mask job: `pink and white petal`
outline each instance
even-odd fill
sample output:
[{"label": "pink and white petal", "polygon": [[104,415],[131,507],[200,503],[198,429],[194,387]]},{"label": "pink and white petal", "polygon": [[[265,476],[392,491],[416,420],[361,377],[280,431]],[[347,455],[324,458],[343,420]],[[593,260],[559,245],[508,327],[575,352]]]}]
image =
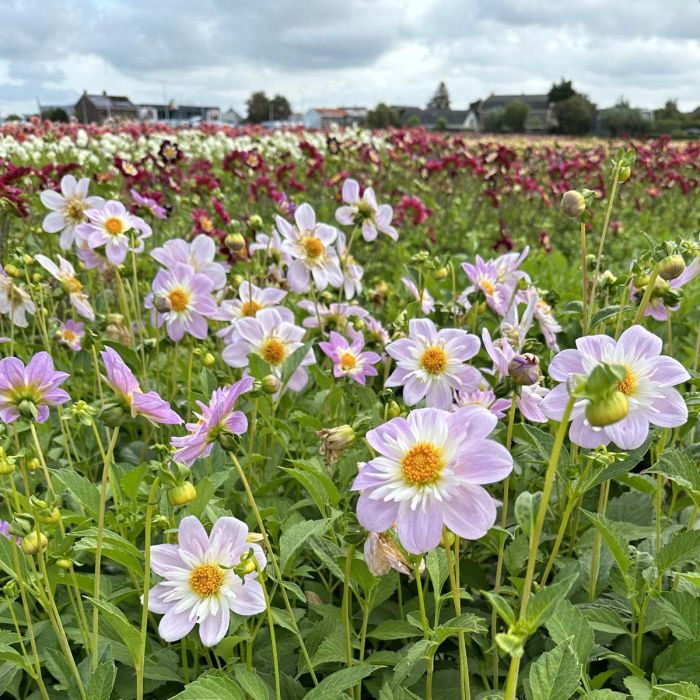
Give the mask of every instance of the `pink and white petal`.
[{"label": "pink and white petal", "polygon": [[66,221],[64,215],[58,211],[53,211],[45,217],[42,223],[42,228],[49,233],[54,233],[60,231],[66,227]]},{"label": "pink and white petal", "polygon": [[193,628],[196,621],[194,615],[190,620],[190,611],[188,610],[175,614],[171,608],[164,616],[159,623],[158,631],[161,638],[168,642],[174,642],[179,640],[186,636]]},{"label": "pink and white petal", "polygon": [[565,382],[570,374],[584,374],[584,369],[581,354],[578,350],[571,349],[567,349],[558,353],[553,359],[549,366],[549,375],[554,379],[561,382]]},{"label": "pink and white petal", "polygon": [[634,325],[625,330],[619,338],[618,345],[625,357],[641,357],[650,358],[659,356],[663,347],[663,341],[656,335],[648,331],[640,325]]},{"label": "pink and white petal", "polygon": [[452,393],[448,383],[441,381],[434,381],[429,384],[425,397],[426,399],[426,406],[445,410],[449,410],[452,405]]},{"label": "pink and white petal", "polygon": [[409,322],[409,334],[411,338],[417,338],[419,337],[427,339],[431,343],[437,342],[438,338],[438,334],[435,325],[431,320],[423,318],[424,319],[411,319]]},{"label": "pink and white petal", "polygon": [[356,512],[359,523],[368,531],[383,532],[387,530],[392,526],[396,519],[399,511],[399,505],[393,501],[386,501],[371,498],[372,490],[362,492],[357,503]]},{"label": "pink and white petal", "polygon": [[216,548],[220,551],[236,549],[245,545],[248,532],[248,527],[245,523],[238,519],[233,517],[220,517],[213,525],[209,538],[209,542],[212,548]]},{"label": "pink and white petal", "polygon": [[287,279],[291,289],[297,293],[302,293],[309,290],[309,271],[302,261],[296,260],[288,267]]},{"label": "pink and white petal", "polygon": [[313,231],[316,224],[316,216],[312,207],[307,203],[303,203],[295,210],[294,217],[295,221],[300,231]]},{"label": "pink and white petal", "polygon": [[154,572],[160,576],[167,578],[168,572],[174,569],[182,569],[187,568],[179,554],[179,546],[172,544],[160,544],[151,546],[151,567]]},{"label": "pink and white petal", "polygon": [[540,407],[545,416],[554,420],[561,420],[568,404],[570,396],[567,386],[562,383],[557,386],[551,391],[547,395],[542,401]]},{"label": "pink and white petal", "polygon": [[484,488],[476,486],[464,487],[452,498],[443,502],[442,507],[442,517],[447,528],[455,534],[466,539],[473,540],[479,539],[485,535],[495,523],[497,513],[496,502]]},{"label": "pink and white petal", "polygon": [[396,460],[401,460],[407,447],[413,442],[413,434],[410,426],[404,417],[397,417],[367,432],[366,439],[370,446],[378,453]]},{"label": "pink and white petal", "polygon": [[589,425],[583,413],[572,420],[569,435],[570,440],[577,445],[589,449],[593,449],[600,446],[609,444],[610,439],[604,430],[596,430]]},{"label": "pink and white petal", "polygon": [[212,647],[219,643],[224,637],[228,631],[230,619],[230,611],[228,605],[221,603],[216,613],[207,615],[203,621],[199,623],[199,635],[202,642],[205,647]]},{"label": "pink and white petal", "polygon": [[686,381],[690,380],[690,375],[683,365],[675,359],[668,356],[662,355],[654,360],[653,364],[653,368],[649,378],[664,385],[673,386]]},{"label": "pink and white petal", "polygon": [[360,189],[359,184],[356,180],[348,178],[344,182],[342,188],[342,200],[348,204],[353,204],[359,200],[360,196]]},{"label": "pink and white petal", "polygon": [[662,395],[654,398],[653,406],[654,412],[647,410],[646,415],[647,419],[656,426],[667,428],[673,428],[682,426],[688,421],[688,408],[682,396],[677,390],[670,387],[667,387],[659,391]]},{"label": "pink and white petal", "polygon": [[497,422],[497,418],[487,409],[481,406],[475,405],[469,405],[460,408],[453,412],[447,419],[449,431],[451,435],[463,435],[469,440],[482,440],[487,438],[492,432],[496,426]]},{"label": "pink and white petal", "polygon": [[475,484],[486,484],[495,483],[504,479],[513,471],[513,460],[508,450],[503,446],[491,440],[469,440],[461,446],[457,465],[455,471],[469,482]]},{"label": "pink and white petal", "polygon": [[209,539],[205,529],[199,519],[194,516],[186,516],[180,523],[178,531],[178,541],[181,548],[186,552],[198,558],[202,558],[209,545]]},{"label": "pink and white petal", "polygon": [[414,405],[424,398],[428,389],[428,385],[424,383],[414,375],[410,375],[406,379],[403,390],[403,398],[406,404],[410,406]]},{"label": "pink and white petal", "polygon": [[613,353],[616,345],[615,341],[610,337],[605,335],[600,334],[580,338],[576,340],[576,346],[580,352],[591,357],[596,361],[599,362],[606,358],[607,355]]},{"label": "pink and white petal", "polygon": [[645,412],[637,410],[631,412],[623,419],[614,424],[607,426],[603,429],[608,438],[612,440],[618,447],[624,450],[634,449],[642,445],[648,436],[649,428],[649,422]]},{"label": "pink and white petal", "polygon": [[259,614],[265,611],[266,607],[262,587],[258,581],[247,576],[245,582],[235,590],[235,598],[231,604],[233,611],[240,615],[249,616]]},{"label": "pink and white petal", "polygon": [[59,193],[52,190],[45,190],[40,195],[40,199],[43,205],[48,208],[54,210],[61,210],[65,203],[64,197]]},{"label": "pink and white petal", "polygon": [[410,501],[404,501],[400,504],[397,519],[397,532],[399,540],[404,548],[412,554],[423,554],[435,548],[441,542],[443,521],[441,510],[441,505],[432,498],[424,502],[424,507],[418,507],[414,510],[410,508]]},{"label": "pink and white petal", "polygon": [[171,588],[160,583],[150,589],[148,599],[148,611],[158,614],[165,614],[172,608],[174,604],[172,601],[168,602],[164,599],[168,593],[173,592]]}]

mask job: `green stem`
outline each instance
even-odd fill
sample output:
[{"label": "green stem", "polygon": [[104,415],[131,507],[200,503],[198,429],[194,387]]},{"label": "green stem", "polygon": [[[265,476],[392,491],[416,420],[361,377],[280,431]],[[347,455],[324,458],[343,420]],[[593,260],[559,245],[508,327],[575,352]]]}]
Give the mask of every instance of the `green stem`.
[{"label": "green stem", "polygon": [[[420,570],[420,559],[418,559],[414,570],[417,588],[419,602],[419,606],[424,636],[426,640],[430,639],[431,633],[427,616]],[[432,700],[433,655],[431,651],[427,660],[427,673],[425,691],[425,700]]]},{"label": "green stem", "polygon": [[139,658],[136,665],[136,694],[137,700],[143,700],[143,689],[145,662],[145,655],[148,621],[148,607],[150,588],[151,550],[151,537],[153,513],[156,501],[160,478],[156,477],[150,489],[145,517],[144,532],[144,577],[140,634],[140,649]]},{"label": "green stem", "polygon": [[256,558],[253,557],[259,580],[262,588],[266,606],[266,611],[270,633],[270,637],[273,657],[273,665],[275,681],[275,694],[276,700],[281,700],[281,693],[280,676],[277,645],[274,622],[270,600],[265,582],[265,577]]},{"label": "green stem", "polygon": [[[350,611],[351,603],[350,589],[351,571],[351,567],[355,552],[355,545],[350,545],[347,552],[344,570],[343,592],[341,616],[343,621],[346,658],[346,666],[349,668],[353,666],[354,657],[351,638],[351,624],[350,619],[351,615]],[[348,694],[352,696],[352,690],[348,690]]]},{"label": "green stem", "polygon": [[[471,700],[468,662],[464,632],[460,631],[458,634],[458,640],[460,664],[460,696],[462,700]],[[445,551],[447,558],[449,575],[455,613],[456,616],[461,615],[461,598],[457,572],[457,568],[459,564],[457,557],[453,555],[450,545],[445,547]],[[496,673],[498,665],[498,658],[496,655]]]},{"label": "green stem", "polygon": [[[589,601],[592,602],[595,600],[602,540],[600,532],[597,528],[594,536],[594,540],[592,553],[590,579],[589,586]],[[608,498],[609,494],[610,482],[606,481],[601,486],[598,507],[598,515],[604,515],[607,507]]]},{"label": "green stem", "polygon": [[634,319],[633,324],[640,324],[641,322],[649,302],[658,276],[659,266],[657,262],[653,269],[649,281],[646,286],[645,291]]},{"label": "green stem", "polygon": [[587,335],[589,325],[588,302],[587,261],[586,225],[583,219],[580,223],[581,264],[582,266],[582,304],[583,304],[581,317],[582,323],[582,331],[583,335]]},{"label": "green stem", "polygon": [[279,589],[281,594],[293,628],[299,642],[302,655],[315,686],[319,684],[304,641],[299,629],[283,583],[283,577],[274,551],[271,546],[267,532],[245,473],[234,453],[229,452],[230,457],[237,471],[246,492],[249,504],[252,510],[272,564],[275,575],[279,583]]}]

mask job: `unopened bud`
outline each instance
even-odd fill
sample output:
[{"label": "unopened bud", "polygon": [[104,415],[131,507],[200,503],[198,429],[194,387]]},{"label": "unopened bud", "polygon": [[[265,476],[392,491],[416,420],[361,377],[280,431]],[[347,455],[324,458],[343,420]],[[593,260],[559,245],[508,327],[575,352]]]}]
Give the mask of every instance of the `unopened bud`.
[{"label": "unopened bud", "polygon": [[57,508],[44,508],[36,513],[36,518],[40,523],[45,524],[55,524],[59,522],[61,518],[60,510]]},{"label": "unopened bud", "polygon": [[202,357],[201,362],[204,367],[210,367],[214,365],[216,361],[215,356],[211,353],[205,353]]},{"label": "unopened bud", "polygon": [[618,183],[624,183],[629,179],[631,175],[631,168],[628,166],[622,166],[619,170]]},{"label": "unopened bud", "polygon": [[238,440],[237,436],[233,433],[227,430],[222,430],[218,435],[217,439],[222,448],[226,451],[230,452],[235,450],[238,446]]},{"label": "unopened bud", "polygon": [[4,270],[7,275],[14,278],[18,278],[21,274],[19,269],[13,264],[8,264],[4,266]]},{"label": "unopened bud", "polygon": [[446,265],[442,267],[437,269],[434,274],[435,279],[439,281],[443,280],[447,278],[449,274],[449,269]]},{"label": "unopened bud", "polygon": [[38,533],[35,531],[31,531],[22,538],[21,545],[22,550],[27,554],[34,555],[44,550],[48,544],[48,538],[42,533]]},{"label": "unopened bud", "polygon": [[173,506],[181,506],[186,505],[192,501],[197,495],[194,485],[190,482],[187,481],[179,485],[169,488],[167,494],[169,503]]},{"label": "unopened bud", "polygon": [[38,410],[34,402],[28,399],[23,399],[19,404],[19,411],[21,416],[27,419],[31,419],[36,420],[38,416]]},{"label": "unopened bud", "polygon": [[319,430],[316,434],[320,439],[320,450],[327,465],[331,465],[335,463],[342,451],[355,441],[356,437],[356,433],[350,425],[345,424],[334,428]]},{"label": "unopened bud", "polygon": [[686,267],[685,262],[682,256],[678,254],[668,256],[662,260],[659,264],[658,274],[663,280],[670,281],[675,279],[683,273]]},{"label": "unopened bud", "polygon": [[511,361],[508,366],[508,371],[510,376],[517,385],[524,386],[530,386],[536,384],[541,378],[539,359],[534,355],[530,353],[526,353],[521,355],[516,355]]},{"label": "unopened bud", "polygon": [[41,461],[35,457],[28,460],[26,466],[29,472],[33,472],[37,471],[41,466]]},{"label": "unopened bud", "polygon": [[257,231],[261,230],[263,226],[263,222],[262,218],[258,215],[251,215],[247,221],[248,226],[253,230]]},{"label": "unopened bud", "polygon": [[61,558],[56,561],[56,565],[63,570],[70,570],[73,566],[73,560],[65,558]]},{"label": "unopened bud", "polygon": [[568,190],[563,196],[560,205],[562,212],[568,217],[574,219],[580,218],[586,209],[586,202],[584,197],[580,192],[573,190]]},{"label": "unopened bud", "polygon": [[172,305],[170,300],[167,295],[156,295],[153,299],[153,305],[156,310],[160,313],[169,313],[172,309]]},{"label": "unopened bud", "polygon": [[395,400],[391,400],[387,405],[386,415],[390,419],[396,418],[401,415],[401,409],[399,405]]},{"label": "unopened bud", "polygon": [[122,406],[117,401],[113,401],[105,404],[98,417],[109,427],[116,427],[122,424],[126,417],[126,414]]},{"label": "unopened bud", "polygon": [[245,238],[242,234],[238,233],[231,233],[226,236],[224,241],[226,246],[230,251],[235,253],[244,250],[246,247],[246,242]]},{"label": "unopened bud", "polygon": [[587,405],[585,411],[585,415],[591,426],[598,427],[602,427],[614,424],[626,417],[629,411],[627,396],[620,391],[612,391],[608,396],[590,401]]},{"label": "unopened bud", "polygon": [[265,376],[261,381],[261,389],[266,393],[272,395],[279,391],[281,384],[279,379],[274,375],[270,374]]}]

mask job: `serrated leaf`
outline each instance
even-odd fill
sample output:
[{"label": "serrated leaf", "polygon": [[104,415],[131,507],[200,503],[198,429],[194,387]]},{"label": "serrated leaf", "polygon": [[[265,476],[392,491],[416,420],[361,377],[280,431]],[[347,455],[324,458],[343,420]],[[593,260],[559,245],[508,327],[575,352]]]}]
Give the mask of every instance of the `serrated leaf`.
[{"label": "serrated leaf", "polygon": [[579,685],[580,667],[576,657],[569,644],[559,644],[552,651],[546,652],[531,664],[528,682],[525,687],[525,693],[527,700],[569,700],[576,691]]},{"label": "serrated leaf", "polygon": [[540,492],[533,494],[523,490],[517,497],[514,507],[514,512],[516,520],[521,529],[529,538],[533,530],[542,494]]},{"label": "serrated leaf", "polygon": [[129,621],[121,610],[108,601],[89,598],[87,599],[99,609],[102,619],[104,619],[117,635],[118,639],[126,645],[135,663],[140,659],[141,649],[141,637],[140,633]]},{"label": "serrated leaf", "polygon": [[234,678],[248,696],[253,700],[267,700],[270,696],[266,685],[260,678],[255,671],[250,671],[242,664],[234,664]]},{"label": "serrated leaf", "polygon": [[322,640],[312,659],[312,663],[314,667],[324,663],[344,663],[347,659],[347,655],[344,638],[344,631],[342,627],[338,627],[329,635]]},{"label": "serrated leaf", "polygon": [[216,676],[212,674],[205,674],[187,685],[184,690],[171,698],[171,700],[210,700],[227,698],[225,700],[245,700],[245,695],[234,681],[229,678],[221,676]]},{"label": "serrated leaf", "polygon": [[113,661],[109,661],[100,663],[90,679],[87,689],[87,697],[91,700],[109,700],[111,696],[116,676],[116,667]]},{"label": "serrated leaf", "polygon": [[379,624],[371,631],[366,635],[371,638],[385,641],[399,639],[408,639],[412,637],[421,636],[422,634],[421,630],[404,620],[388,620]]},{"label": "serrated leaf", "polygon": [[639,447],[630,451],[624,459],[612,463],[597,473],[586,485],[587,491],[607,481],[621,476],[629,472],[641,463],[649,449],[652,441],[651,436]]},{"label": "serrated leaf", "polygon": [[690,681],[694,683],[700,682],[700,641],[691,641],[679,640],[674,642],[657,656],[654,660],[653,669],[656,676],[661,679],[671,681]]},{"label": "serrated leaf", "polygon": [[583,511],[600,533],[603,540],[610,550],[618,566],[626,577],[632,562],[629,552],[628,542],[617,524],[602,515]]},{"label": "serrated leaf", "polygon": [[690,562],[697,560],[700,556],[700,531],[685,531],[675,535],[668,544],[664,545],[659,551],[656,558],[656,562],[659,570],[659,574],[662,575],[672,568]]},{"label": "serrated leaf", "polygon": [[488,600],[501,618],[510,626],[514,625],[516,620],[516,616],[515,612],[508,601],[503,597],[489,591],[484,591],[483,594]]},{"label": "serrated leaf", "polygon": [[330,698],[338,698],[346,690],[354,686],[362,679],[370,675],[376,670],[382,668],[381,666],[362,663],[343,669],[332,674],[319,683],[319,685],[310,691],[306,696],[305,700],[330,700]]},{"label": "serrated leaf", "polygon": [[534,631],[548,620],[558,604],[568,593],[580,575],[575,573],[540,590],[532,596],[528,607],[526,616],[524,620],[530,632]]},{"label": "serrated leaf", "polygon": [[410,685],[410,683],[404,683],[415,670],[420,668],[419,664],[427,658],[429,653],[433,653],[437,647],[436,643],[426,639],[422,639],[411,646],[403,659],[396,665],[391,682],[392,688],[396,688],[402,685]]},{"label": "serrated leaf", "polygon": [[85,510],[89,514],[93,516],[97,514],[99,507],[100,495],[98,487],[90,480],[82,476],[72,469],[60,469],[54,472],[55,478],[59,480],[61,484],[73,494],[77,501]]},{"label": "serrated leaf", "polygon": [[647,616],[647,624],[646,629],[657,629],[663,626],[668,626],[678,640],[700,640],[700,599],[685,591],[665,591],[655,602],[654,606]]},{"label": "serrated leaf", "polygon": [[425,564],[430,578],[431,586],[433,590],[436,608],[438,605],[443,586],[449,575],[446,552],[441,546],[430,551],[425,558]]},{"label": "serrated leaf", "polygon": [[619,314],[621,306],[617,305],[611,305],[597,311],[591,318],[589,330],[592,330],[605,321],[612,318],[616,318]]},{"label": "serrated leaf", "polygon": [[299,368],[311,349],[312,349],[312,343],[308,342],[295,350],[284,362],[282,369],[281,382],[283,386],[287,384],[292,375]]},{"label": "serrated leaf", "polygon": [[287,566],[291,563],[295,555],[308,541],[312,536],[322,534],[328,530],[331,524],[331,519],[304,521],[291,526],[283,532],[280,538],[280,564],[283,571],[287,571]]},{"label": "serrated leaf", "polygon": [[576,656],[579,664],[583,665],[587,663],[594,644],[594,633],[586,617],[567,599],[562,599],[557,604],[552,614],[545,624],[553,640],[558,644],[564,643],[568,638],[572,650]]},{"label": "serrated leaf", "polygon": [[459,616],[453,618],[439,626],[434,631],[434,638],[440,643],[449,637],[458,635],[460,633],[479,634],[487,631],[487,626],[484,619],[472,613],[464,613]]},{"label": "serrated leaf", "polygon": [[683,450],[675,449],[664,452],[654,466],[646,471],[649,473],[656,473],[661,474],[670,480],[677,484],[690,493],[700,495],[700,473],[698,470],[697,465]]},{"label": "serrated leaf", "polygon": [[[102,548],[102,556],[112,560],[131,570],[140,570],[142,553],[129,541],[112,531],[106,529],[103,533]],[[80,531],[75,531],[70,534],[76,538],[74,546],[75,551],[86,551],[94,553],[96,549],[98,531],[96,527]]]},{"label": "serrated leaf", "polygon": [[688,682],[678,682],[680,683],[658,685],[653,687],[648,700],[700,700],[700,688],[695,684]]}]

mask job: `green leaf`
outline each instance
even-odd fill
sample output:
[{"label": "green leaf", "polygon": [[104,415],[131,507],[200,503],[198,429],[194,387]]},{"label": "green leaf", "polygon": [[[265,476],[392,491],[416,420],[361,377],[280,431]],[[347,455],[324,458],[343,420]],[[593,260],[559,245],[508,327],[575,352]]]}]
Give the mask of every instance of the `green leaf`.
[{"label": "green leaf", "polygon": [[312,347],[312,343],[308,342],[295,350],[285,361],[282,368],[281,382],[284,387],[287,384],[292,375],[299,367],[308,354]]},{"label": "green leaf", "polygon": [[700,531],[685,531],[675,535],[668,544],[664,545],[659,551],[656,558],[656,562],[659,570],[659,575],[662,575],[672,568],[687,563],[697,560],[700,556]]},{"label": "green leaf", "polygon": [[255,671],[250,671],[242,664],[234,664],[234,677],[245,693],[253,700],[268,700],[269,696],[268,690],[266,685],[260,678]]},{"label": "green leaf", "polygon": [[513,626],[516,620],[516,616],[515,612],[507,600],[503,597],[489,591],[482,591],[483,595],[486,597],[498,614],[509,626]]},{"label": "green leaf", "polygon": [[700,599],[685,591],[672,591],[665,591],[656,601],[655,605],[647,616],[646,629],[651,630],[666,626],[670,628],[676,638],[682,640],[700,640]]},{"label": "green leaf", "polygon": [[89,597],[88,600],[98,608],[103,618],[113,630],[116,634],[120,641],[126,645],[133,659],[135,664],[139,661],[141,652],[141,636],[139,630],[130,623],[122,611],[108,601],[94,599]]},{"label": "green leaf", "polygon": [[617,317],[621,307],[618,305],[612,305],[599,310],[592,316],[589,330],[593,330],[598,325],[609,319]]},{"label": "green leaf", "polygon": [[534,527],[538,509],[542,494],[540,492],[533,494],[523,490],[517,497],[514,507],[514,512],[516,520],[521,529],[529,538]]},{"label": "green leaf", "polygon": [[86,512],[94,516],[98,513],[100,497],[98,487],[90,480],[82,476],[72,469],[59,469],[54,473],[57,480],[74,495],[77,500]]},{"label": "green leaf", "polygon": [[625,700],[629,697],[625,694],[606,689],[602,689],[600,690],[594,690],[589,692],[582,696],[582,700]]},{"label": "green leaf", "polygon": [[527,537],[521,533],[518,533],[513,540],[506,547],[504,553],[504,563],[509,574],[516,576],[523,570],[529,557],[529,542]]},{"label": "green leaf", "polygon": [[295,468],[282,467],[282,470],[288,473],[303,486],[312,498],[319,511],[323,514],[327,511],[328,505],[337,506],[340,499],[338,488],[319,463],[315,461],[306,462],[299,460],[294,460]]},{"label": "green leaf", "polygon": [[399,639],[406,639],[422,635],[421,631],[405,620],[387,620],[378,625],[366,635],[371,638],[385,641]]},{"label": "green leaf", "polygon": [[427,660],[429,654],[433,653],[437,647],[436,643],[430,640],[424,639],[413,644],[408,650],[405,657],[396,665],[393,676],[391,680],[391,686],[395,689],[403,685],[411,685],[412,683],[404,682],[415,673],[424,671],[424,666],[419,662]]},{"label": "green leaf", "polygon": [[487,626],[483,618],[471,613],[464,613],[451,619],[439,626],[434,630],[434,635],[437,642],[440,643],[451,636],[457,636],[460,632],[472,634],[482,633],[487,631]]},{"label": "green leaf", "polygon": [[87,697],[91,700],[109,700],[111,696],[116,676],[116,668],[113,661],[109,661],[100,663],[90,679],[87,689]]},{"label": "green leaf", "polygon": [[[112,560],[131,570],[140,570],[142,553],[129,541],[118,534],[106,529],[103,534],[102,551],[102,556]],[[77,551],[84,551],[95,552],[98,532],[96,528],[90,528],[86,530],[76,531],[69,534],[77,538],[73,548]]]},{"label": "green leaf", "polygon": [[576,657],[569,644],[565,643],[557,646],[552,650],[541,655],[530,667],[529,682],[525,687],[525,693],[527,700],[568,700],[576,691],[579,685],[580,667]]},{"label": "green leaf", "polygon": [[438,547],[429,552],[425,559],[426,568],[429,575],[434,596],[436,606],[438,606],[443,586],[449,575],[446,552],[442,547]]},{"label": "green leaf", "polygon": [[656,473],[661,474],[667,478],[680,486],[689,493],[698,496],[700,495],[700,473],[697,466],[689,456],[682,450],[675,449],[664,452],[654,466],[647,471],[647,473]]},{"label": "green leaf", "polygon": [[293,525],[284,531],[280,538],[280,565],[283,571],[286,571],[288,566],[292,561],[295,554],[305,545],[309,544],[309,539],[315,535],[320,535],[328,530],[332,522],[330,519],[303,521]]},{"label": "green leaf", "polygon": [[700,700],[700,688],[695,684],[688,682],[679,682],[679,683],[659,685],[653,687],[648,700]]},{"label": "green leaf", "polygon": [[632,696],[633,700],[650,700],[651,694],[651,683],[642,677],[636,676],[629,676],[623,680],[624,685],[626,686]]},{"label": "green leaf", "polygon": [[245,696],[236,683],[229,678],[212,674],[204,674],[186,686],[184,690],[171,698],[171,700],[213,700],[217,699],[236,700],[245,700]]},{"label": "green leaf", "polygon": [[629,472],[641,462],[648,451],[652,441],[651,436],[639,447],[630,451],[626,457],[620,461],[616,461],[606,467],[595,475],[592,480],[586,483],[586,489],[587,491],[604,482],[621,476]]},{"label": "green leaf", "polygon": [[556,606],[552,614],[545,624],[553,640],[558,644],[564,643],[567,639],[571,640],[570,645],[577,658],[579,664],[583,665],[587,663],[594,644],[594,633],[586,617],[568,599],[562,599]]},{"label": "green leaf", "polygon": [[[540,458],[544,464],[548,464],[554,445],[554,437],[549,433],[529,424],[524,423],[518,426],[520,434],[520,438],[523,439],[522,433],[525,432],[525,440],[534,446],[539,454]],[[560,470],[566,467],[570,462],[570,457],[566,447],[562,447],[559,457],[557,469]]]},{"label": "green leaf", "polygon": [[670,645],[654,659],[653,669],[656,676],[661,679],[672,681],[690,681],[696,683],[700,683],[700,641],[691,641],[679,640]]},{"label": "green leaf", "polygon": [[629,570],[632,564],[632,560],[630,556],[628,543],[617,524],[602,515],[583,511],[600,533],[603,540],[610,550],[619,568],[626,577]]},{"label": "green leaf", "polygon": [[526,626],[531,633],[547,621],[554,611],[559,602],[563,600],[579,577],[579,573],[577,572],[540,590],[531,598],[525,619]]},{"label": "green leaf", "polygon": [[339,626],[330,634],[322,640],[312,659],[313,666],[315,667],[324,663],[344,663],[347,659],[347,652],[345,647],[344,634],[343,628]]},{"label": "green leaf", "polygon": [[340,697],[343,692],[357,684],[362,679],[368,676],[378,669],[382,668],[381,666],[362,663],[336,672],[327,677],[306,695],[305,700],[329,700]]}]

